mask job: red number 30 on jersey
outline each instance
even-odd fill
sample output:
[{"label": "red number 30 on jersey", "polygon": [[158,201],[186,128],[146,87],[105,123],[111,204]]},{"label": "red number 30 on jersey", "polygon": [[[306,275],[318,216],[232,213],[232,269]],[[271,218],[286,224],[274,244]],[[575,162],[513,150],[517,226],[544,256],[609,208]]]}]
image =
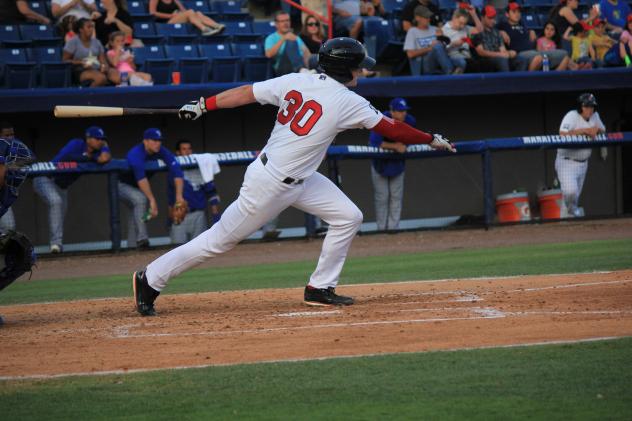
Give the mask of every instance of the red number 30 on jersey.
[{"label": "red number 30 on jersey", "polygon": [[[317,102],[313,100],[309,100],[303,103],[303,98],[300,92],[293,90],[287,93],[284,98],[287,103],[286,107],[280,110],[277,118],[280,124],[285,125],[291,121],[290,128],[297,136],[304,136],[308,134],[322,115],[322,106]],[[306,119],[309,112],[311,114]]]}]

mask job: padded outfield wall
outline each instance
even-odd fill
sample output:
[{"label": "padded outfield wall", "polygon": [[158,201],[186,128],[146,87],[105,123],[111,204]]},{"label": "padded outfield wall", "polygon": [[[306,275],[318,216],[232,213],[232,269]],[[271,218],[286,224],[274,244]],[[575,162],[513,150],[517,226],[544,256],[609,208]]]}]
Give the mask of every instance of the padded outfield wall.
[{"label": "padded outfield wall", "polygon": [[[580,79],[571,84],[557,76],[558,84],[552,84],[548,74],[545,79],[516,78],[512,79],[458,81],[439,77],[413,83],[412,78],[405,78],[406,84],[389,80],[371,81],[360,86],[359,92],[368,96],[377,108],[385,110],[391,96],[400,95],[408,98],[419,127],[430,132],[441,132],[455,141],[557,133],[562,116],[574,106],[577,94],[588,89],[597,95],[601,116],[609,131],[621,130],[620,120],[632,112],[632,85],[629,74],[616,73],[598,78]],[[114,157],[123,157],[128,149],[141,140],[143,129],[152,126],[161,128],[168,140],[164,144],[171,149],[179,137],[191,140],[197,152],[219,152],[261,149],[272,127],[276,111],[273,107],[253,105],[234,110],[220,110],[210,114],[201,122],[181,122],[173,117],[140,116],[117,118],[58,120],[52,117],[50,105],[55,103],[72,104],[146,106],[173,106],[202,93],[211,93],[225,87],[209,86],[204,89],[189,86],[129,92],[113,88],[102,88],[94,98],[88,89],[81,92],[51,92],[45,97],[37,93],[31,98],[27,94],[16,100],[16,92],[0,91],[1,118],[10,120],[15,126],[17,135],[29,145],[42,160],[50,160],[70,138],[80,136],[87,125],[97,124],[105,128]],[[407,165],[403,219],[430,217],[483,214],[483,186],[481,157],[477,155],[457,157],[410,160]],[[630,154],[621,147],[610,147],[608,157],[604,162],[596,149],[591,161],[582,199],[587,215],[615,215],[631,209],[630,192],[632,188],[626,168],[632,168]],[[105,241],[109,239],[109,213],[107,197],[107,177],[100,175],[83,176],[70,190],[64,242]],[[555,151],[530,150],[494,153],[492,157],[495,195],[519,188],[526,189],[534,201],[536,191],[553,183]],[[370,177],[369,161],[340,161],[343,188],[364,212],[365,221],[374,221],[373,195]],[[47,218],[45,206],[34,194],[28,180],[15,207],[18,229],[27,233],[38,244],[47,244]],[[236,198],[245,167],[224,167],[216,180],[224,205]],[[161,216],[149,223],[150,236],[166,236],[165,173],[152,177],[152,186],[159,202]],[[367,144],[369,132],[356,130],[343,133],[337,139],[338,144]],[[280,226],[303,225],[303,214],[291,209],[282,214]],[[122,207],[123,238],[126,238],[126,209]],[[489,94],[470,95],[483,87]],[[538,84],[549,92],[538,92]]]}]

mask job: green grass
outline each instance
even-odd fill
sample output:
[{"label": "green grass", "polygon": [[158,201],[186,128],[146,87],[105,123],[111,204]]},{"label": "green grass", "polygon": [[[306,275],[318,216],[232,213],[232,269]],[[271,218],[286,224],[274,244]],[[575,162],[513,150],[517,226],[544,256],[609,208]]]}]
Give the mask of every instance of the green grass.
[{"label": "green grass", "polygon": [[[564,273],[625,269],[632,268],[632,239],[600,241],[463,250],[357,258],[348,259],[341,278],[341,284],[345,284],[487,276],[503,276],[527,274]],[[317,256],[312,260],[303,262],[191,270],[170,283],[166,293],[177,293],[244,289],[298,287],[304,286],[316,264]],[[25,282],[19,282],[0,293],[0,305],[91,298],[126,296],[130,294],[129,275]]]},{"label": "green grass", "polygon": [[236,419],[389,419],[480,420],[503,419],[580,420],[630,419],[632,412],[631,380],[632,376],[632,337],[618,340],[579,344],[397,355],[304,362],[246,365],[97,377],[85,377],[34,381],[0,382],[0,414],[6,420],[53,419]]}]

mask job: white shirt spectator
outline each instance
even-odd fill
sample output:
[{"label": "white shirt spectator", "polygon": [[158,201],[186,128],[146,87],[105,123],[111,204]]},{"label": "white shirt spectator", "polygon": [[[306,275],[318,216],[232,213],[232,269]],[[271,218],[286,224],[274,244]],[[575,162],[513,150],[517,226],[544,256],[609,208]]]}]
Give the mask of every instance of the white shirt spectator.
[{"label": "white shirt spectator", "polygon": [[[63,15],[58,17],[58,21],[61,21],[65,16],[72,15],[76,17],[76,19],[84,18],[89,19],[92,13],[89,11],[79,3],[70,9]],[[73,0],[52,0],[50,5],[56,4],[63,7]],[[95,5],[95,0],[82,0],[87,5]]]},{"label": "white shirt spectator", "polygon": [[[469,37],[474,27],[467,25],[461,30],[454,30],[451,25],[451,21],[448,21],[442,28],[443,35],[449,38],[452,44],[456,41],[459,41],[466,37]],[[465,42],[458,47],[450,45],[447,49],[448,54],[454,54],[459,53],[467,58],[471,57],[468,44]]]},{"label": "white shirt spectator", "polygon": [[423,30],[416,27],[412,27],[408,30],[403,47],[404,51],[413,50],[430,47],[431,43],[436,40],[436,35],[437,27],[430,25],[427,29]]}]

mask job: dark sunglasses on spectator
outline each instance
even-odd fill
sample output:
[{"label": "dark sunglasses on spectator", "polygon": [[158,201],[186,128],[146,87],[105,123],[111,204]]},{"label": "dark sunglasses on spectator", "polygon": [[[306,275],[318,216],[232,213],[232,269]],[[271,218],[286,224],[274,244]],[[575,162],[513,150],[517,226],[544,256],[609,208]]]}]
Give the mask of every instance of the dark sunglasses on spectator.
[{"label": "dark sunglasses on spectator", "polygon": [[307,26],[311,27],[314,26],[320,26],[320,23],[318,22],[309,22],[311,23],[307,23]]}]

